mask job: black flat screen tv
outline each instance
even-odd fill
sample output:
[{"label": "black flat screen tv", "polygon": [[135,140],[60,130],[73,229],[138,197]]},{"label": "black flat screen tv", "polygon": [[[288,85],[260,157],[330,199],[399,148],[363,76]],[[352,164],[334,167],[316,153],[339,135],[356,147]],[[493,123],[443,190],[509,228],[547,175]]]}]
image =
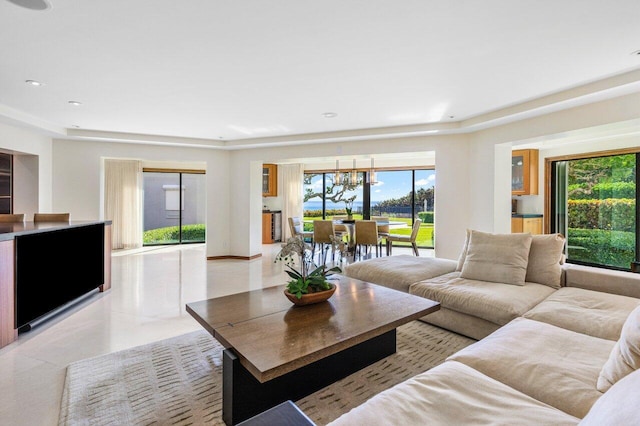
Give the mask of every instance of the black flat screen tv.
[{"label": "black flat screen tv", "polygon": [[102,285],[104,281],[104,224],[94,224],[16,236],[16,326],[20,332],[30,328],[29,323],[38,318],[80,297]]}]

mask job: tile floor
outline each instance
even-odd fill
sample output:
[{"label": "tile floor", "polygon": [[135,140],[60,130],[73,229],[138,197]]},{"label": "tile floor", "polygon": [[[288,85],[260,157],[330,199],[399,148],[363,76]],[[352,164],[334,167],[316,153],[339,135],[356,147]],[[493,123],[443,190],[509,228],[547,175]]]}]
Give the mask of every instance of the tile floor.
[{"label": "tile floor", "polygon": [[[281,263],[273,263],[280,244],[263,245],[263,257],[251,261],[237,260],[223,260],[207,261],[203,244],[155,247],[114,252],[112,260],[112,289],[104,293],[95,293],[81,303],[28,332],[21,334],[17,341],[0,350],[0,425],[22,426],[57,425],[66,367],[71,362],[121,350],[197,330],[201,327],[185,310],[186,303],[234,293],[282,284],[287,278]],[[410,249],[394,248],[394,255],[411,254]],[[421,256],[433,256],[433,251],[422,249]]]}]

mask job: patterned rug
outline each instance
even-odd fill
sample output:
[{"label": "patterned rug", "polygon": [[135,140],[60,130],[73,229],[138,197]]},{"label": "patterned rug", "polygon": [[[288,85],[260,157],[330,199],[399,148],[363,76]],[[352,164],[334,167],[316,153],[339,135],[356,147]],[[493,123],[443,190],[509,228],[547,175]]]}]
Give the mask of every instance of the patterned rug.
[{"label": "patterned rug", "polygon": [[[69,364],[67,370],[59,420],[59,425],[224,425],[221,415],[222,381],[222,346],[203,330],[125,350]],[[443,362],[446,357],[474,342],[473,340],[419,321],[415,321],[397,328],[397,353],[295,402],[317,425],[324,425],[383,390]]]}]

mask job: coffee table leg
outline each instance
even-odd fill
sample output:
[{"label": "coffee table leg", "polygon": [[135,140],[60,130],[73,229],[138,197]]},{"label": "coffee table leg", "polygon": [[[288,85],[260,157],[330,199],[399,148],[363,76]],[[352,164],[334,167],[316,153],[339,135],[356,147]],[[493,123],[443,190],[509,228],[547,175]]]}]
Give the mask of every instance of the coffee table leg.
[{"label": "coffee table leg", "polygon": [[287,400],[295,401],[359,370],[396,352],[396,329],[361,343],[357,345],[262,384],[241,365],[239,359],[232,349],[224,349],[223,354],[223,420],[228,425],[234,425]]}]

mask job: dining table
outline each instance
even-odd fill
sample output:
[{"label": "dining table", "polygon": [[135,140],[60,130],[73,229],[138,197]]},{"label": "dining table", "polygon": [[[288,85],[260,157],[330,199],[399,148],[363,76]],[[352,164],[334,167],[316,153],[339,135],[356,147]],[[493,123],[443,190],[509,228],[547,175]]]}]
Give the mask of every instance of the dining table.
[{"label": "dining table", "polygon": [[[355,236],[355,219],[335,219],[333,221],[334,225],[339,224],[344,225],[347,231],[348,240],[347,245],[347,255],[353,257],[355,254],[355,250],[357,242]],[[388,229],[390,222],[388,221],[376,221],[378,226],[379,234],[380,235],[384,236],[388,235],[388,232],[381,232],[380,229]]]}]

